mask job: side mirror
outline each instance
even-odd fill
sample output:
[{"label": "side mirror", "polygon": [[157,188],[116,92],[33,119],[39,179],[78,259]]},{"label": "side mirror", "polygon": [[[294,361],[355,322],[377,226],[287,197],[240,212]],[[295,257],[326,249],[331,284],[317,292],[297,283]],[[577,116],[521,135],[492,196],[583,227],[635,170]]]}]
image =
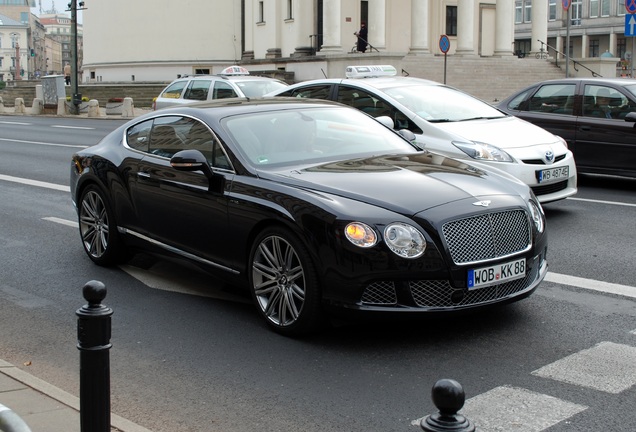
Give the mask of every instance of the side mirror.
[{"label": "side mirror", "polygon": [[387,116],[379,116],[375,118],[375,119],[382,124],[390,129],[394,129],[395,126],[393,121],[391,117]]},{"label": "side mirror", "polygon": [[211,169],[205,156],[198,150],[187,149],[178,152],[170,159],[170,164],[175,170],[182,171],[202,171],[208,180],[208,192],[222,194],[225,186],[225,176],[218,174],[214,174]]},{"label": "side mirror", "polygon": [[411,131],[407,129],[402,129],[398,131],[398,134],[408,141],[415,144],[416,138],[415,134]]},{"label": "side mirror", "polygon": [[170,161],[170,165],[175,169],[181,171],[202,171],[208,179],[211,179],[212,173],[207,160],[201,151],[189,149],[180,151],[173,155]]},{"label": "side mirror", "polygon": [[629,122],[636,123],[636,112],[631,112],[626,115],[624,120],[627,122]]}]

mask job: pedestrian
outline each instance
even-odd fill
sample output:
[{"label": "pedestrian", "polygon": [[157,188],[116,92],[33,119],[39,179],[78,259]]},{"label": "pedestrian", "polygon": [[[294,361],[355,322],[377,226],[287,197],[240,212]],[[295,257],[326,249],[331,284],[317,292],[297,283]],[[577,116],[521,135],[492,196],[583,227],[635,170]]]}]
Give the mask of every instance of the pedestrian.
[{"label": "pedestrian", "polygon": [[70,85],[71,83],[71,65],[68,63],[65,64],[64,69],[65,81],[66,85]]},{"label": "pedestrian", "polygon": [[366,26],[366,25],[365,21],[361,22],[361,27],[359,31],[354,33],[357,37],[357,44],[356,48],[358,52],[362,52],[363,53],[366,51],[368,42],[367,43],[368,37],[368,32]]}]

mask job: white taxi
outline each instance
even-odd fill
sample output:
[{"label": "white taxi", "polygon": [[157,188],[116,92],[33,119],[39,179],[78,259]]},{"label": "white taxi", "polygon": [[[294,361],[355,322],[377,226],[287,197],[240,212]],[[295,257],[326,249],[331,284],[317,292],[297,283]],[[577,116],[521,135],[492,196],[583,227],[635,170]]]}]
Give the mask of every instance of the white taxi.
[{"label": "white taxi", "polygon": [[244,67],[235,65],[225,68],[219,75],[186,75],[175,80],[168,85],[153,102],[153,109],[158,109],[176,105],[208,100],[238,97],[245,97],[252,98],[261,97],[267,93],[286,88],[288,84],[278,79],[253,75]]},{"label": "white taxi", "polygon": [[470,160],[485,168],[495,168],[506,172],[530,186],[541,203],[556,201],[574,195],[577,191],[577,173],[573,155],[563,139],[539,127],[504,112],[464,92],[437,82],[418,78],[398,76],[395,68],[390,65],[359,65],[346,67],[346,79],[323,79],[301,82],[273,92],[265,96],[288,96],[302,98],[330,99],[352,106],[374,117],[388,116],[392,119],[395,129],[408,129],[415,133],[418,144],[423,148],[457,158]]}]

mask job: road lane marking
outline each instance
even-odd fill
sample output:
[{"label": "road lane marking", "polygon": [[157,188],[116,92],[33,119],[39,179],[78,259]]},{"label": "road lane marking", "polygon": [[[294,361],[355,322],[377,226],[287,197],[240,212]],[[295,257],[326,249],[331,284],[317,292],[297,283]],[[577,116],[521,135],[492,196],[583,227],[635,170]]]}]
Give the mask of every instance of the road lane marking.
[{"label": "road lane marking", "polygon": [[59,144],[42,142],[32,141],[19,140],[3,138],[0,138],[0,141],[5,141],[15,143],[21,143],[39,145],[58,147],[63,147],[78,148],[82,149],[87,148],[90,146],[81,145],[77,145]]},{"label": "road lane marking", "polygon": [[64,225],[76,228],[80,228],[78,222],[54,217],[44,217],[43,220],[45,220]]},{"label": "road lane marking", "polygon": [[4,124],[19,125],[26,125],[24,126],[32,125],[32,123],[19,122],[5,121],[0,121],[0,124]]},{"label": "road lane marking", "polygon": [[0,180],[2,180],[34,186],[40,187],[62,191],[66,192],[70,192],[70,187],[68,186],[61,185],[45,182],[35,180],[9,176],[0,174]]},{"label": "road lane marking", "polygon": [[577,352],[538,369],[532,372],[533,375],[613,394],[618,394],[636,385],[636,370],[634,366],[636,362],[636,347],[604,341],[591,348]]},{"label": "road lane marking", "polygon": [[636,298],[636,287],[600,281],[578,277],[548,272],[544,280],[550,282],[565,285],[573,286],[590,290],[606,293],[616,294],[627,297]]},{"label": "road lane marking", "polygon": [[75,126],[57,125],[52,125],[49,127],[56,128],[77,129],[86,130],[95,130],[95,128],[91,127],[83,127]]},{"label": "road lane marking", "polygon": [[603,204],[614,205],[632,207],[636,207],[636,204],[610,201],[598,200],[591,199],[577,198],[569,197],[568,200],[596,203]]}]

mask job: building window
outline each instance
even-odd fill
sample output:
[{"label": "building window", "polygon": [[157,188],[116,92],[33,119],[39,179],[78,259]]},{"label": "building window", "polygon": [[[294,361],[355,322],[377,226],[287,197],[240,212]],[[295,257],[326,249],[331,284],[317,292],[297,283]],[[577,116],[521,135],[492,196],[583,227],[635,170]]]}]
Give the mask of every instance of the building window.
[{"label": "building window", "polygon": [[618,38],[617,41],[617,54],[616,52],[617,57],[622,58],[620,59],[625,59],[625,54],[627,50],[626,47],[627,47],[626,42],[626,38]]},{"label": "building window", "polygon": [[264,17],[264,1],[259,1],[258,6],[258,23],[263,23],[265,22]]},{"label": "building window", "polygon": [[570,7],[571,15],[571,24],[576,26],[581,25],[582,9],[582,0],[573,0]]},{"label": "building window", "polygon": [[599,40],[594,39],[589,41],[589,56],[592,57],[599,57]]},{"label": "building window", "polygon": [[604,17],[608,17],[610,13],[610,0],[590,0],[590,13],[589,15],[592,19],[600,16]]},{"label": "building window", "polygon": [[594,18],[598,17],[599,0],[590,0],[590,18]]},{"label": "building window", "polygon": [[289,20],[293,20],[293,0],[287,0],[287,15],[286,19]]},{"label": "building window", "polygon": [[555,21],[556,19],[556,13],[557,7],[556,0],[549,0],[548,4],[549,12],[549,18],[548,16],[549,21]]},{"label": "building window", "polygon": [[604,17],[609,17],[610,15],[610,0],[601,0],[601,16]]},{"label": "building window", "polygon": [[626,13],[625,4],[625,0],[618,0],[617,15],[625,15]]},{"label": "building window", "polygon": [[457,36],[457,6],[446,6],[446,35],[451,36]]},{"label": "building window", "polygon": [[519,24],[522,23],[531,23],[531,9],[532,5],[531,0],[515,0],[515,23]]}]

